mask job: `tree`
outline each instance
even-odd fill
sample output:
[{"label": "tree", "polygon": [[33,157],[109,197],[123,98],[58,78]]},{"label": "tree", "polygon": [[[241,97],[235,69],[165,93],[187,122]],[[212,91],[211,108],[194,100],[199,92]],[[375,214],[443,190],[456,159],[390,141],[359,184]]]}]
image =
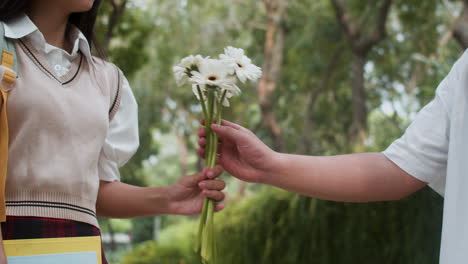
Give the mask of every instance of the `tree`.
[{"label": "tree", "polygon": [[285,31],[283,23],[286,13],[288,3],[287,0],[262,0],[267,10],[268,19],[264,47],[264,52],[263,75],[257,86],[259,102],[262,113],[262,122],[269,130],[270,136],[272,137],[275,148],[281,151],[282,147],[281,128],[274,116],[273,110],[275,105],[272,101],[271,95],[277,87],[283,62],[283,53],[285,37]]},{"label": "tree", "polygon": [[[342,0],[331,0],[336,13],[336,17],[342,28],[347,38],[353,54],[352,79],[352,101],[353,121],[350,133],[352,138],[357,140],[360,143],[364,142],[366,132],[368,111],[366,105],[366,96],[364,74],[364,67],[366,63],[366,58],[371,49],[386,37],[386,23],[392,0],[384,0],[380,1],[381,4],[377,11],[377,15],[375,25],[372,29],[368,30],[365,23],[368,21],[356,22],[352,17],[350,11],[346,9]],[[367,30],[372,32],[367,34]]]},{"label": "tree", "polygon": [[464,49],[468,48],[468,0],[462,0],[463,2],[463,10],[457,20],[453,30],[454,36],[455,38]]}]

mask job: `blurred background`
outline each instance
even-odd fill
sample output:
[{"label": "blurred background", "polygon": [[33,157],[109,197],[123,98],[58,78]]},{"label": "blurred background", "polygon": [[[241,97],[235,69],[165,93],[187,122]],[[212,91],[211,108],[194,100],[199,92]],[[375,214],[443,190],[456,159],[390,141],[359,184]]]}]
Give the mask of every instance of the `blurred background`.
[{"label": "blurred background", "polygon": [[[112,61],[122,69],[130,81],[139,104],[141,146],[137,154],[122,170],[122,181],[142,186],[158,186],[171,184],[184,175],[202,170],[202,163],[196,155],[198,121],[202,112],[189,87],[176,87],[171,68],[180,59],[190,54],[217,56],[228,45],[242,48],[264,71],[263,80],[257,85],[244,87],[242,96],[235,99],[224,114],[226,118],[251,129],[276,151],[315,155],[331,155],[354,152],[381,151],[402,134],[419,109],[431,100],[438,85],[468,45],[468,1],[454,0],[174,0],[104,0],[98,26],[100,42]],[[438,263],[443,199],[428,188],[401,201],[365,204],[338,203],[318,200],[288,193],[274,188],[239,182],[228,175],[223,175],[227,183],[227,209],[215,216],[220,264],[366,263]],[[108,258],[114,263],[131,264],[179,264],[198,263],[192,249],[198,217],[157,216],[130,220],[100,219]]]}]

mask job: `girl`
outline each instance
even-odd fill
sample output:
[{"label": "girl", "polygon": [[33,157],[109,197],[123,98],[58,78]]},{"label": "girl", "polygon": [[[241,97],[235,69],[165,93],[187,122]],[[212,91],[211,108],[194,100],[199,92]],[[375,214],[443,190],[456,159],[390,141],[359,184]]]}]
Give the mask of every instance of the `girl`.
[{"label": "girl", "polygon": [[[132,156],[138,147],[137,105],[127,80],[115,66],[91,55],[91,47],[94,42],[93,29],[101,0],[1,0],[0,5],[0,25],[4,30],[4,37],[14,42],[19,68],[17,81],[10,89],[7,106],[9,131],[9,156],[6,189],[7,222],[1,224],[2,239],[23,239],[86,236],[100,235],[96,216],[125,218],[161,214],[174,214],[189,215],[199,213],[205,196],[220,202],[224,199],[224,182],[217,180],[204,181],[203,173],[184,177],[172,186],[148,188],[135,187],[119,182],[119,168]],[[0,263],[7,263],[1,239]],[[221,167],[215,170],[216,175],[221,174]],[[224,207],[219,203],[217,211]],[[5,85],[0,84],[0,89],[5,89]],[[0,109],[5,100],[1,99]],[[107,262],[103,254],[103,264]]]}]

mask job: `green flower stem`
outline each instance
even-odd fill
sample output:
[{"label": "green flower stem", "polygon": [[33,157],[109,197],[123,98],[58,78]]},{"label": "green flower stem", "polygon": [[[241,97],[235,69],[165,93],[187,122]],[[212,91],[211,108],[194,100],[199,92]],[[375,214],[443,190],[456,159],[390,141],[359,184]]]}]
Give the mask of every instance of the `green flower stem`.
[{"label": "green flower stem", "polygon": [[208,205],[208,213],[206,221],[205,228],[202,241],[202,248],[201,252],[202,260],[204,260],[204,263],[211,263],[215,261],[215,257],[214,246],[215,243],[214,238],[214,202],[213,200],[209,200]]},{"label": "green flower stem", "polygon": [[197,89],[201,104],[203,113],[203,114],[206,121],[208,115],[207,113],[204,97],[202,92],[199,86],[200,85],[197,85]]},{"label": "green flower stem", "polygon": [[[206,167],[211,168],[215,167],[216,163],[217,150],[218,146],[218,135],[211,130],[211,123],[221,124],[222,104],[226,95],[226,91],[223,91],[220,102],[217,99],[216,92],[216,88],[208,87],[207,100],[207,106],[204,100],[201,100],[202,104],[202,108],[205,116],[205,123],[207,144],[205,150],[205,163]],[[204,201],[202,213],[200,220],[197,238],[195,245],[196,250],[201,255],[202,263],[205,264],[211,264],[216,262],[216,245],[214,229],[214,220],[215,202],[210,199],[205,199]],[[199,87],[196,87],[201,98],[201,91]]]},{"label": "green flower stem", "polygon": [[214,161],[212,160],[216,158],[216,153],[217,152],[213,153],[213,146],[215,143],[215,135],[211,129],[211,124],[213,123],[213,119],[215,115],[215,89],[213,88],[209,88],[208,95],[208,112],[209,118],[208,122],[209,126],[207,132],[207,136],[209,145],[207,145],[208,155],[206,161],[207,159],[207,164],[206,164],[208,168],[213,168],[215,160]]},{"label": "green flower stem", "polygon": [[216,123],[219,125],[221,124],[222,109],[222,105],[227,93],[227,90],[224,90],[221,97],[220,101],[218,103],[218,107]]},{"label": "green flower stem", "polygon": [[[208,164],[212,167],[215,167],[216,165],[216,160],[218,149],[218,136],[216,133],[212,133],[213,138],[212,141],[212,147],[211,152],[215,154],[212,154],[212,160],[209,161],[212,163]],[[216,118],[215,123],[219,125],[221,123],[222,111],[222,102],[223,102],[226,95],[227,90],[224,90],[221,97],[220,101],[217,102],[216,107]]]},{"label": "green flower stem", "polygon": [[[195,250],[196,252],[200,252],[202,244],[202,235],[204,231],[206,221],[207,217],[208,207],[208,199],[205,199],[203,205],[202,213],[201,213],[198,231],[197,236],[195,243]],[[199,86],[197,84],[197,89],[205,120],[205,126],[207,133],[208,133],[210,126],[209,122],[208,121],[210,117],[208,114],[205,100],[201,90]],[[208,157],[210,153],[206,153],[206,157]],[[209,144],[211,143],[207,142],[207,146],[211,145]],[[206,138],[209,139],[209,137]]]},{"label": "green flower stem", "polygon": [[197,236],[194,247],[196,252],[199,252],[201,248],[202,236],[205,225],[206,220],[207,216],[208,203],[208,199],[204,199],[203,207],[202,212],[200,218]]}]

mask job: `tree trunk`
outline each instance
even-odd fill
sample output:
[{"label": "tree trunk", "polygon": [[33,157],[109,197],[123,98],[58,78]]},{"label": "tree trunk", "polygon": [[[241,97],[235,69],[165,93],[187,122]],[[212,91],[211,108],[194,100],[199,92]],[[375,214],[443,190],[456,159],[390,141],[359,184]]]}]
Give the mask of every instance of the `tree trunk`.
[{"label": "tree trunk", "polygon": [[351,138],[354,143],[362,144],[364,142],[367,128],[367,115],[365,87],[364,74],[364,68],[366,61],[366,57],[373,47],[386,38],[386,23],[392,0],[381,0],[381,5],[377,11],[376,20],[377,20],[369,34],[365,34],[364,25],[356,23],[352,18],[351,14],[345,8],[343,0],[330,0],[335,10],[336,16],[339,23],[347,38],[353,54],[352,83],[352,101],[353,119],[350,131]]},{"label": "tree trunk", "polygon": [[464,0],[463,3],[463,10],[460,16],[457,20],[456,24],[453,31],[454,35],[454,37],[462,47],[464,49],[468,48],[468,0]]},{"label": "tree trunk", "polygon": [[123,15],[126,8],[126,6],[127,0],[109,0],[110,3],[112,7],[112,12],[110,13],[109,20],[102,45],[102,47],[106,53],[108,52],[110,44],[110,42],[113,36],[115,29]]},{"label": "tree trunk", "polygon": [[365,88],[364,83],[364,68],[366,61],[365,55],[359,54],[353,53],[352,74],[353,72],[352,81],[352,103],[353,119],[350,132],[352,137],[360,142],[364,142],[366,137],[367,119],[366,96]]},{"label": "tree trunk", "polygon": [[[298,149],[300,154],[301,153],[310,155],[313,154],[313,145],[312,136],[314,129],[314,115],[315,107],[318,97],[327,90],[328,87],[338,64],[340,62],[340,58],[343,53],[343,48],[341,44],[335,49],[334,53],[329,62],[322,77],[318,87],[310,92],[307,105],[305,109],[304,117],[306,116],[303,134],[302,137],[302,142]],[[309,87],[313,87],[310,84]]]},{"label": "tree trunk", "polygon": [[264,47],[264,54],[263,75],[257,86],[257,90],[262,114],[262,122],[265,127],[267,127],[273,141],[274,148],[280,151],[283,147],[281,136],[281,128],[274,116],[273,110],[274,106],[271,97],[277,87],[281,70],[283,60],[284,38],[285,33],[282,24],[284,18],[287,5],[287,0],[263,0],[268,12],[268,22]]}]

